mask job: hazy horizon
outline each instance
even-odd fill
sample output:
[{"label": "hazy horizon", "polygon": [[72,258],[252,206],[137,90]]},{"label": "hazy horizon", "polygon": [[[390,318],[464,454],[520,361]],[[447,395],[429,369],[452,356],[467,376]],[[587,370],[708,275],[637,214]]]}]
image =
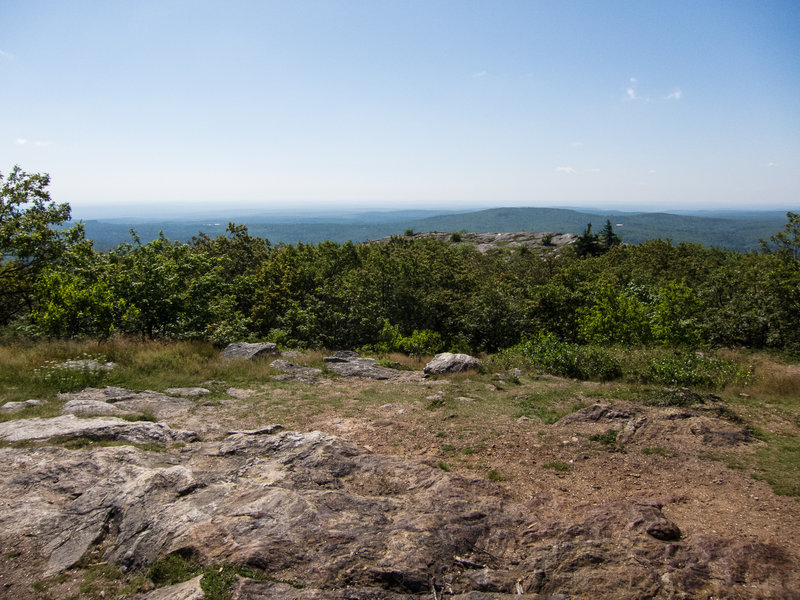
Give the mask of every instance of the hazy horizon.
[{"label": "hazy horizon", "polygon": [[634,3],[513,1],[506,2],[317,0],[231,1],[144,0],[133,3],[9,1],[0,12],[0,75],[5,84],[0,100],[0,173],[14,167],[51,174],[53,200],[70,203],[77,216],[97,213],[156,217],[164,211],[269,210],[475,209],[506,206],[591,207],[610,210],[760,209],[797,207],[800,187],[800,3],[785,0],[727,3],[688,1]]}]

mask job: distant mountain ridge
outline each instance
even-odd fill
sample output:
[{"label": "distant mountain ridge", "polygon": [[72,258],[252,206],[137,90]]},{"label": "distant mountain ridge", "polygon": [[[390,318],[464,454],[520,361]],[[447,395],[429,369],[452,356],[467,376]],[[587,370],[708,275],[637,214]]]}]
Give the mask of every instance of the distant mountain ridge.
[{"label": "distant mountain ridge", "polygon": [[[761,238],[768,238],[784,228],[785,214],[776,212],[757,213],[752,211],[744,218],[702,216],[665,213],[622,213],[610,210],[607,214],[559,208],[505,207],[475,211],[402,219],[404,211],[388,213],[352,213],[340,216],[336,221],[319,222],[313,217],[298,217],[294,223],[284,216],[278,220],[264,221],[258,216],[246,217],[234,222],[246,225],[252,235],[268,238],[272,243],[316,243],[328,240],[341,243],[346,241],[363,242],[412,230],[416,232],[435,231],[455,232],[460,231],[481,233],[526,231],[581,234],[590,222],[597,232],[608,219],[625,242],[638,243],[655,238],[670,239],[674,242],[689,242],[739,251],[756,250]],[[187,220],[178,221],[124,223],[96,220],[84,221],[87,237],[93,240],[98,250],[107,250],[130,239],[129,231],[132,227],[144,242],[157,238],[160,230],[171,240],[187,241],[200,232],[213,236],[224,234],[227,221]],[[382,215],[387,219],[383,222],[378,218]],[[426,213],[418,210],[414,216]]]}]

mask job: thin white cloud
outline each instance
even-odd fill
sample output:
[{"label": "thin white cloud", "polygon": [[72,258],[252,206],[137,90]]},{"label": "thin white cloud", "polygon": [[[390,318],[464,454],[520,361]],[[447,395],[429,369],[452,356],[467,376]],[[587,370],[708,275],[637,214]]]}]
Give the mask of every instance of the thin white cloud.
[{"label": "thin white cloud", "polygon": [[770,167],[776,167],[777,165],[778,164],[774,162],[770,162],[765,166]]},{"label": "thin white cloud", "polygon": [[480,78],[485,77],[488,73],[487,71],[483,70],[481,71],[480,71],[473,73],[473,78]]},{"label": "thin white cloud", "polygon": [[46,140],[44,141],[36,141],[35,140],[34,145],[38,147],[46,147],[51,146],[55,144],[55,142],[50,140]]},{"label": "thin white cloud", "polygon": [[630,88],[627,88],[626,92],[628,99],[633,100],[638,100],[639,98],[636,93],[636,92],[633,87],[628,87]]},{"label": "thin white cloud", "polygon": [[656,170],[654,169],[650,169],[649,171],[648,169],[648,174],[655,174],[656,172]]},{"label": "thin white cloud", "polygon": [[580,148],[584,146],[584,143],[580,141],[577,141],[570,143],[570,147],[575,148]]},{"label": "thin white cloud", "polygon": [[13,56],[11,53],[4,51],[1,48],[0,51],[0,58],[13,58]]},{"label": "thin white cloud", "polygon": [[593,173],[597,173],[601,172],[601,169],[597,168],[590,168],[589,171]]},{"label": "thin white cloud", "polygon": [[630,77],[629,80],[630,83],[633,84],[637,83],[637,81],[638,81],[636,77]]},{"label": "thin white cloud", "polygon": [[28,140],[24,138],[18,138],[15,140],[18,145],[24,145],[26,144]]},{"label": "thin white cloud", "polygon": [[577,172],[574,168],[566,166],[561,166],[556,168],[556,172],[561,173],[569,174],[573,174]]},{"label": "thin white cloud", "polygon": [[683,93],[681,89],[676,89],[676,90],[666,96],[666,99],[671,100],[679,100],[683,97]]}]

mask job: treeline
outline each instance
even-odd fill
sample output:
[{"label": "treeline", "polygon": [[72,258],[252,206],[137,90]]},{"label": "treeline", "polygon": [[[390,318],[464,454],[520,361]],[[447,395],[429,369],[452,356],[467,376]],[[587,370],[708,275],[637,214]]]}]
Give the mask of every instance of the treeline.
[{"label": "treeline", "polygon": [[48,181],[15,169],[3,185],[0,219],[0,245],[4,255],[0,268],[0,326],[30,335],[103,338],[118,333],[154,338],[205,338],[220,344],[247,339],[266,339],[292,346],[401,350],[421,354],[439,351],[493,351],[548,332],[567,342],[614,345],[731,346],[800,350],[800,258],[800,216],[789,212],[789,223],[761,253],[746,254],[657,240],[634,246],[618,244],[618,238],[586,253],[569,247],[556,254],[525,249],[498,249],[482,254],[472,246],[399,236],[384,244],[322,243],[272,246],[266,239],[251,236],[245,227],[230,224],[226,234],[214,238],[201,234],[184,244],[161,237],[145,244],[135,237],[110,251],[96,252],[79,227],[64,231],[53,228],[68,217],[68,207],[51,203],[45,189]]}]

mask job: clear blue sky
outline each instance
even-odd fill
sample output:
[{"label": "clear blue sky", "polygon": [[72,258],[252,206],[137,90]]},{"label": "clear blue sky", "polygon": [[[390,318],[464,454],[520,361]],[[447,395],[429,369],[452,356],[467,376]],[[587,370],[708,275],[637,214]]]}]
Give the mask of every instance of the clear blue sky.
[{"label": "clear blue sky", "polygon": [[18,164],[26,171],[51,173],[53,199],[70,203],[78,216],[113,207],[127,214],[144,214],[160,206],[286,209],[360,206],[383,209],[513,206],[582,206],[648,209],[800,207],[800,1],[709,1],[427,0],[225,1],[178,0],[88,1],[0,0],[0,172]]}]

